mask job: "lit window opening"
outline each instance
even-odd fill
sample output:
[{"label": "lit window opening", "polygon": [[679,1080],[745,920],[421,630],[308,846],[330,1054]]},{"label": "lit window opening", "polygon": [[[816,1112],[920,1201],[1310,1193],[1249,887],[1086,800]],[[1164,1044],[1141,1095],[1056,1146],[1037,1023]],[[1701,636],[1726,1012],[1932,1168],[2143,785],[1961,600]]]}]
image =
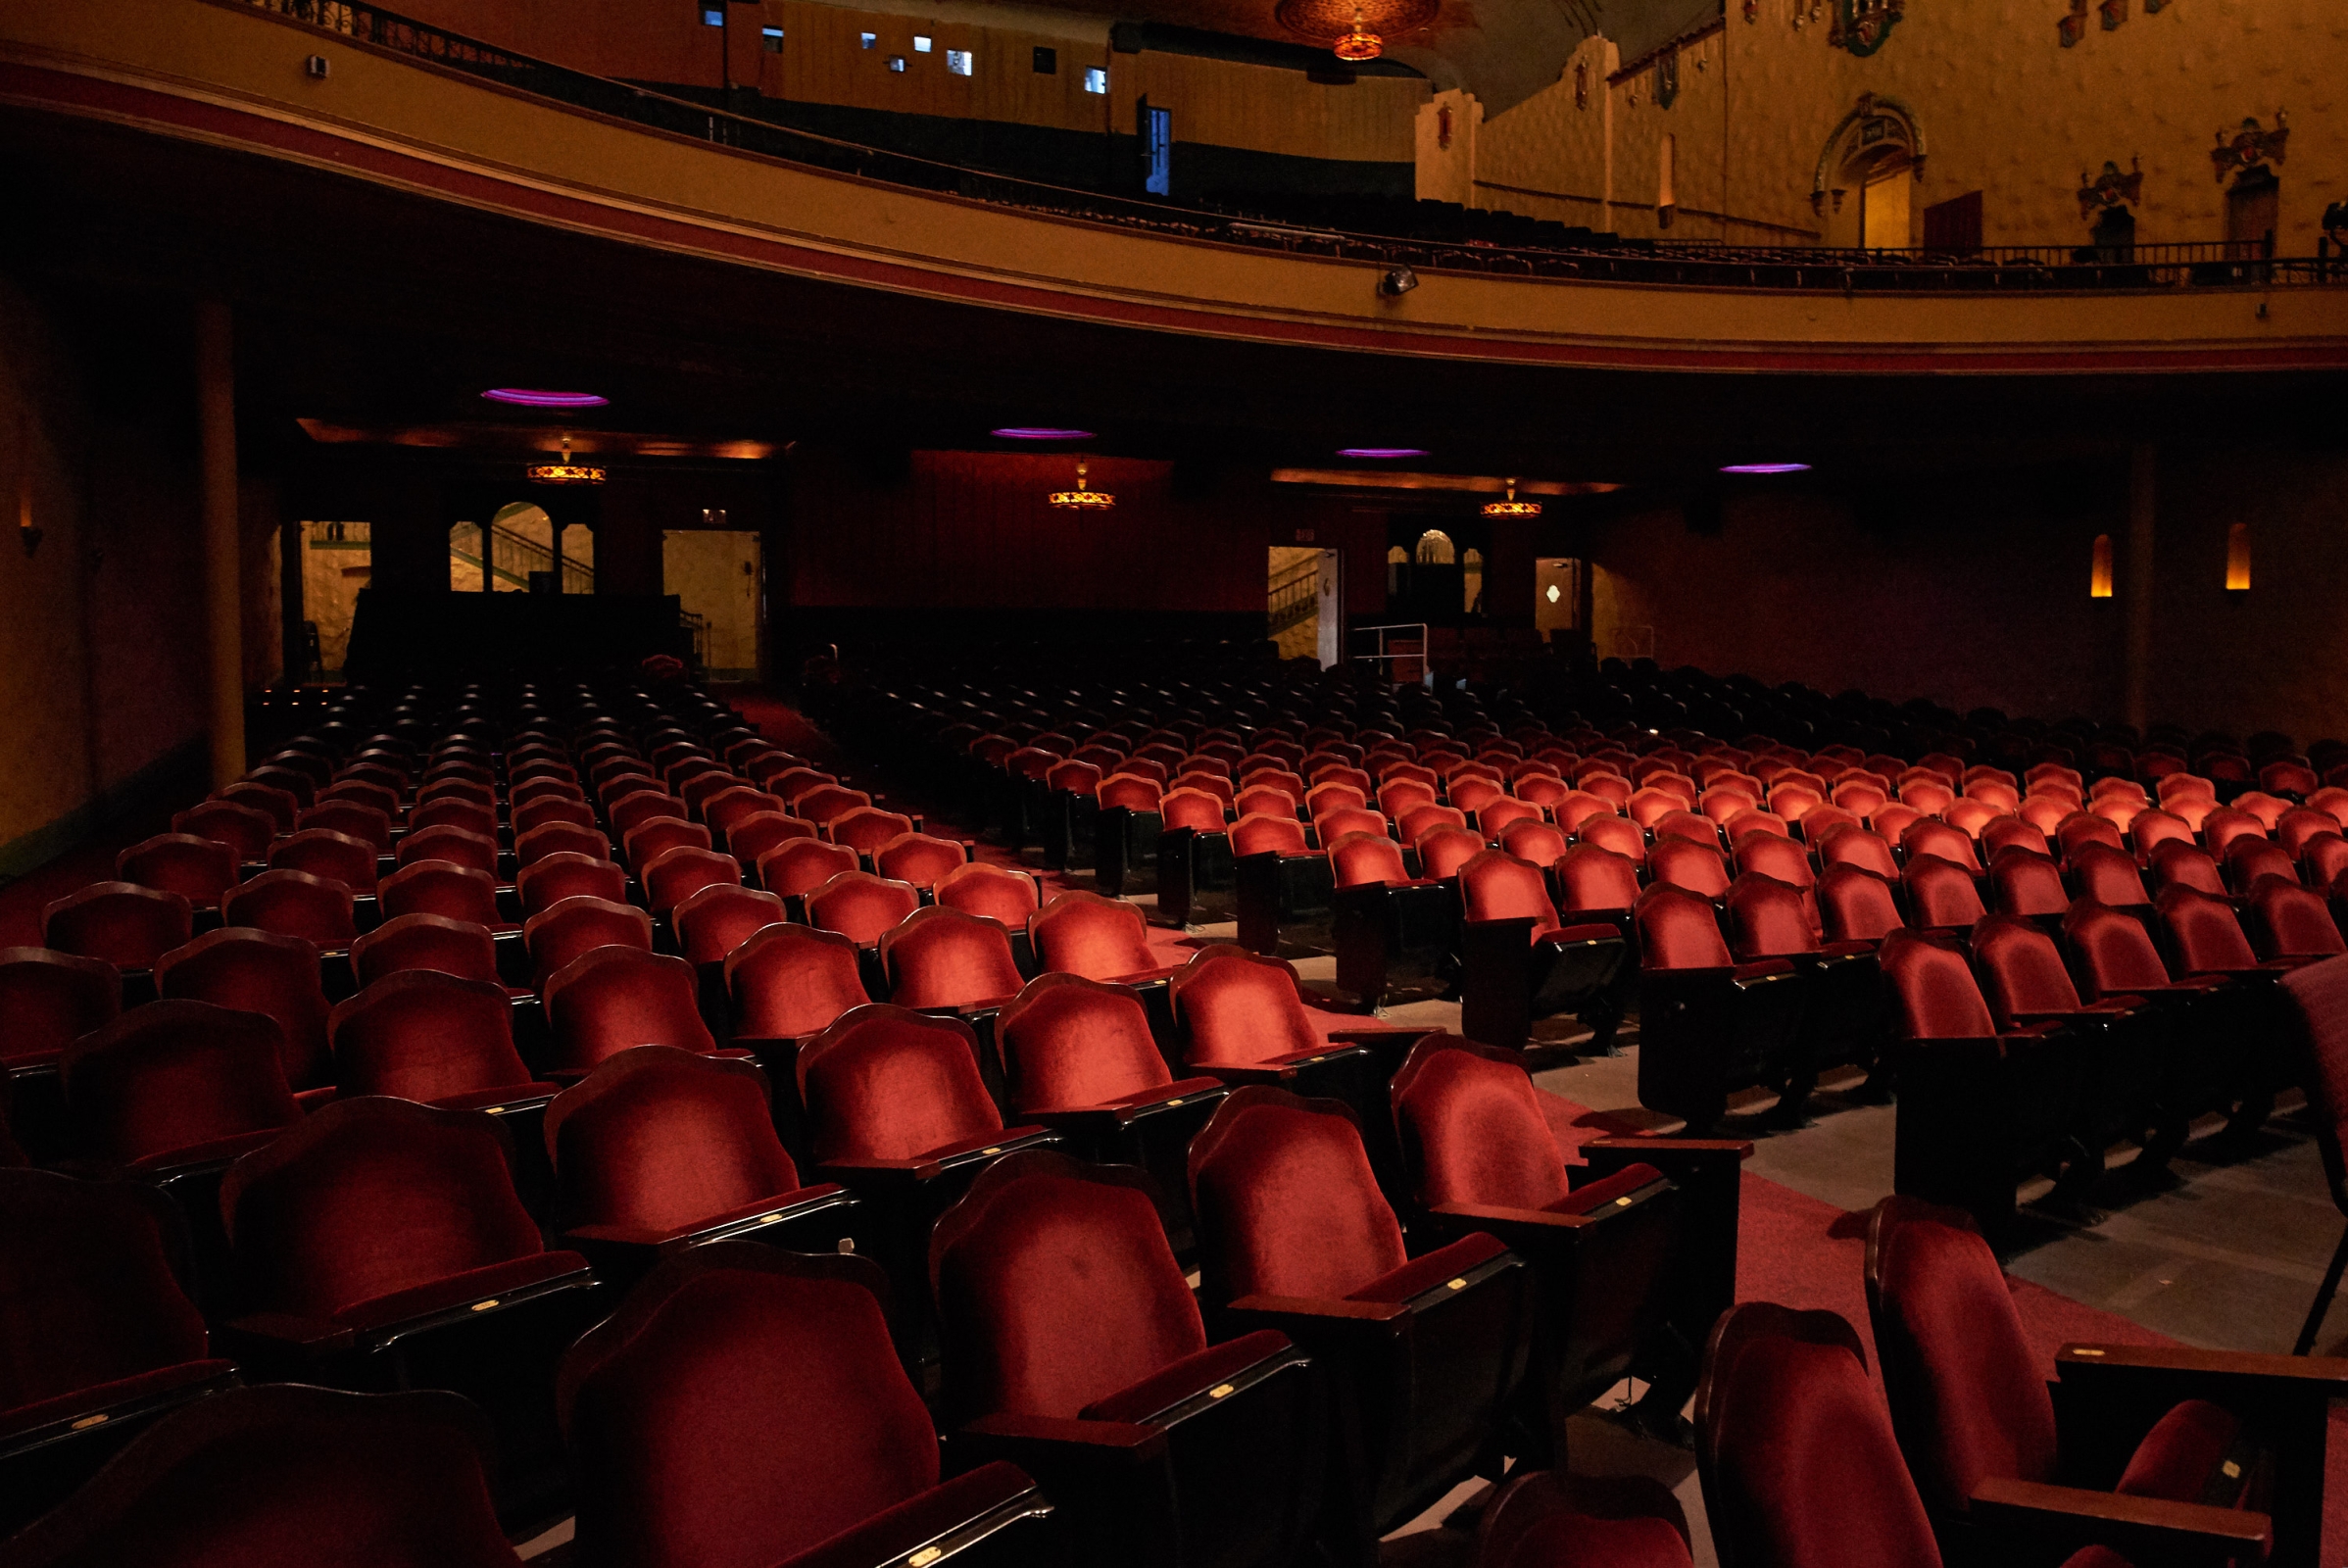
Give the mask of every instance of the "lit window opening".
[{"label": "lit window opening", "polygon": [[966,77],[972,75],[972,57],[970,52],[965,50],[947,50],[946,54],[948,69],[951,74]]},{"label": "lit window opening", "polygon": [[928,53],[932,51],[933,39],[929,36],[916,34],[913,39],[913,51],[919,53]]},{"label": "lit window opening", "polygon": [[1084,90],[1090,94],[1104,95],[1108,92],[1108,74],[1105,68],[1087,68],[1084,79]]}]

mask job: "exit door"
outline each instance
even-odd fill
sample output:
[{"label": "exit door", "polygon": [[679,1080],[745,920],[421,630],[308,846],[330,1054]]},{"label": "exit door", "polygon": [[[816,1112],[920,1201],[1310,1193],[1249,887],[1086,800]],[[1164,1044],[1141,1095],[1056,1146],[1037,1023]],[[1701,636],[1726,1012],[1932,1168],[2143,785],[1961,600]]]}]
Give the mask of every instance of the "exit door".
[{"label": "exit door", "polygon": [[1150,194],[1170,196],[1171,149],[1172,141],[1170,109],[1152,108],[1145,98],[1140,105],[1141,131],[1146,169],[1145,188]]}]

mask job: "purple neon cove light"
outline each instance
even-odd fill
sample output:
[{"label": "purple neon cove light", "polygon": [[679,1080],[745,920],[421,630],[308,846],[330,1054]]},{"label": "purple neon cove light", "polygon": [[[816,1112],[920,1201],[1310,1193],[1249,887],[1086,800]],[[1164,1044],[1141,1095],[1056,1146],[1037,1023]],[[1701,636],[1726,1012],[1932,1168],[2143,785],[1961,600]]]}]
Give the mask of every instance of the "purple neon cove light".
[{"label": "purple neon cove light", "polygon": [[609,399],[595,393],[515,388],[492,388],[481,393],[485,400],[525,407],[555,409],[582,409],[608,406]]},{"label": "purple neon cove light", "polygon": [[1719,471],[1729,474],[1751,475],[1774,475],[1809,471],[1811,466],[1803,463],[1763,463],[1732,465],[1723,466]]},{"label": "purple neon cove light", "polygon": [[1392,447],[1360,447],[1340,449],[1336,455],[1344,458],[1377,460],[1419,458],[1429,456],[1428,450],[1422,449]]},{"label": "purple neon cove light", "polygon": [[989,433],[1000,439],[1034,441],[1065,441],[1094,439],[1095,432],[1073,428],[1009,426],[997,428]]}]

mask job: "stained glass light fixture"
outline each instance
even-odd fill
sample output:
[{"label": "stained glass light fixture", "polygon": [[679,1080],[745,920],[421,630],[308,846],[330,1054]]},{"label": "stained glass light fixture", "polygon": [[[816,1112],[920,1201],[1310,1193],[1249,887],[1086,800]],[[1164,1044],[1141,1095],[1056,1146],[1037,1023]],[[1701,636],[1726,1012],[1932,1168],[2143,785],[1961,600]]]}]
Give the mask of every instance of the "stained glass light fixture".
[{"label": "stained glass light fixture", "polygon": [[602,466],[574,464],[571,460],[571,441],[566,432],[562,439],[562,463],[530,466],[525,472],[532,482],[562,485],[600,485],[605,481],[606,471]]},{"label": "stained glass light fixture", "polygon": [[1049,504],[1053,508],[1085,512],[1103,512],[1115,506],[1114,494],[1094,490],[1088,486],[1088,466],[1081,461],[1077,466],[1077,483],[1074,489],[1049,493]]},{"label": "stained glass light fixture", "polygon": [[1351,29],[1337,40],[1334,46],[1334,53],[1338,59],[1349,62],[1364,62],[1378,59],[1383,51],[1383,38],[1365,28],[1360,7],[1356,5]]},{"label": "stained glass light fixture", "polygon": [[1533,517],[1541,514],[1543,507],[1538,502],[1518,500],[1516,496],[1516,479],[1510,478],[1507,482],[1506,496],[1504,500],[1485,504],[1481,511],[1486,517],[1504,518]]}]

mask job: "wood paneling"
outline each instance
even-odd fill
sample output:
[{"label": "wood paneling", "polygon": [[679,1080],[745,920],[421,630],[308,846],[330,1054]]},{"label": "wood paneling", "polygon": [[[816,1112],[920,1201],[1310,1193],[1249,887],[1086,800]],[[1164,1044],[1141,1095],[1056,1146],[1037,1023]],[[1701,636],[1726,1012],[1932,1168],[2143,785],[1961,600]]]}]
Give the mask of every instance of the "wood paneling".
[{"label": "wood paneling", "polygon": [[1415,157],[1415,117],[1429,90],[1425,80],[1405,77],[1362,77],[1347,85],[1317,84],[1298,72],[1183,55],[1147,52],[1116,57],[1110,79],[1120,131],[1133,132],[1136,102],[1146,95],[1152,107],[1172,110],[1174,140],[1331,160],[1411,163]]}]

